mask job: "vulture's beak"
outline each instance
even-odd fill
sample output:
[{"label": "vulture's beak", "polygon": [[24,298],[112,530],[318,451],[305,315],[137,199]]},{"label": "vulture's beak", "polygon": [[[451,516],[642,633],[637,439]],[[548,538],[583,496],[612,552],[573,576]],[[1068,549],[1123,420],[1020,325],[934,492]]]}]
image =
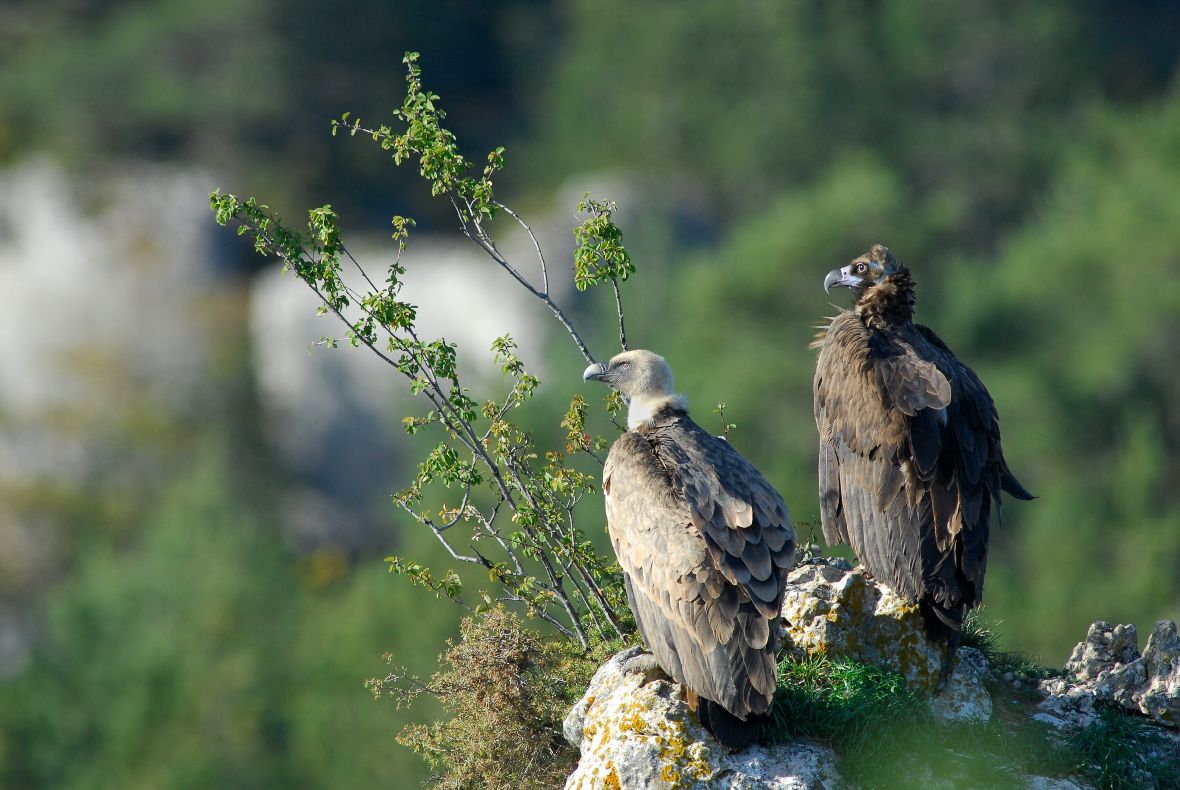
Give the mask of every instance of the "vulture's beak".
[{"label": "vulture's beak", "polygon": [[583,377],[583,381],[592,381],[607,382],[607,365],[604,363],[593,363],[584,370]]},{"label": "vulture's beak", "polygon": [[856,288],[861,284],[862,280],[851,273],[851,264],[841,268],[834,269],[827,274],[824,281],[825,292],[829,292],[833,286],[841,286],[851,288]]}]

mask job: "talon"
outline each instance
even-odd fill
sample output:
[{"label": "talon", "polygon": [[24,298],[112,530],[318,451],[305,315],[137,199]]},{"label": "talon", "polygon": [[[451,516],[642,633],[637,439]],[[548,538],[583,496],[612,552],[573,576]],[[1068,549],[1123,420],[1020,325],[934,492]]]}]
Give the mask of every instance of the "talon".
[{"label": "talon", "polygon": [[944,650],[936,688],[937,693],[941,694],[946,691],[955,668],[956,662],[956,651],[957,645],[948,644]]},{"label": "talon", "polygon": [[651,653],[641,653],[625,661],[621,667],[621,671],[626,674],[638,674],[642,676],[642,686],[658,679],[666,678],[667,675]]}]

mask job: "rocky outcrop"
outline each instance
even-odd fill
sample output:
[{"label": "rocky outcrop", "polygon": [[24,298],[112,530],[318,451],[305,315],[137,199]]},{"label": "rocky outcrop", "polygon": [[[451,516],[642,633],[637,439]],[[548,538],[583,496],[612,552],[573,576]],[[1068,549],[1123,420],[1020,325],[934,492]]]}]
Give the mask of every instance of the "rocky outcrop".
[{"label": "rocky outcrop", "polygon": [[[732,755],[712,739],[686,705],[681,688],[673,682],[623,670],[624,664],[641,651],[636,647],[616,655],[598,670],[585,694],[563,723],[566,738],[581,749],[580,765],[565,785],[568,790],[607,788],[843,788],[833,751],[825,746],[800,740],[770,747],[758,745]],[[783,651],[789,655],[846,658],[902,674],[913,686],[934,690],[942,660],[942,647],[928,642],[918,610],[841,560],[803,565],[790,573],[783,609]],[[980,652],[963,648],[952,679],[943,693],[931,697],[931,713],[949,720],[988,720],[992,702],[983,684],[988,662]]]},{"label": "rocky outcrop", "polygon": [[1099,621],[1091,625],[1085,639],[1075,647],[1066,665],[1063,677],[1042,681],[1041,689],[1046,695],[1035,718],[1059,728],[1086,726],[1095,719],[1095,706],[1114,706],[1150,717],[1158,723],[1174,728],[1180,727],[1180,638],[1174,621],[1164,620],[1157,623],[1141,655],[1138,648],[1137,628],[1133,625],[1113,625]]},{"label": "rocky outcrop", "polygon": [[[910,687],[934,691],[937,686],[943,658],[943,647],[929,642],[917,607],[904,601],[887,587],[869,579],[862,570],[854,570],[844,561],[830,561],[805,564],[790,573],[783,608],[783,650],[799,659],[809,655],[846,658],[903,675]],[[986,658],[978,651],[967,648],[960,650],[956,668],[944,691],[931,699],[931,712],[949,720],[989,720],[992,709],[991,698],[982,682],[988,670]]]},{"label": "rocky outcrop", "polygon": [[596,672],[585,695],[567,716],[563,727],[566,738],[582,750],[580,765],[566,783],[567,790],[628,790],[642,788],[729,788],[747,790],[832,790],[843,786],[835,764],[835,754],[825,746],[800,741],[770,748],[758,745],[732,754],[705,732],[683,698],[679,685],[664,679],[649,680],[642,674],[622,671],[625,662],[642,651],[632,647],[614,656]]},{"label": "rocky outcrop", "polygon": [[[845,788],[836,755],[829,747],[802,739],[730,753],[708,735],[684,700],[682,689],[666,678],[629,670],[640,662],[626,663],[641,651],[633,647],[615,656],[598,670],[586,693],[564,722],[565,737],[582,750],[579,766],[566,783],[567,790],[664,788]],[[910,687],[930,690],[930,714],[948,721],[988,721],[993,710],[988,688],[1001,689],[1010,682],[1014,692],[1022,686],[1020,679],[992,671],[981,651],[962,647],[948,687],[936,694],[943,647],[927,641],[920,613],[888,589],[842,561],[815,561],[802,565],[790,573],[783,609],[782,651],[787,656],[846,658],[903,675]],[[1094,722],[1102,705],[1114,705],[1174,728],[1180,718],[1180,639],[1173,621],[1158,622],[1140,655],[1135,626],[1095,623],[1067,661],[1064,676],[1041,682],[1044,702],[1027,701],[1027,714],[1066,733]],[[1018,783],[1043,790],[1082,790],[1091,786],[1075,777],[1026,776]],[[953,788],[959,784],[933,775],[919,786]],[[1180,753],[1180,736],[1158,741],[1166,751],[1173,742]]]}]

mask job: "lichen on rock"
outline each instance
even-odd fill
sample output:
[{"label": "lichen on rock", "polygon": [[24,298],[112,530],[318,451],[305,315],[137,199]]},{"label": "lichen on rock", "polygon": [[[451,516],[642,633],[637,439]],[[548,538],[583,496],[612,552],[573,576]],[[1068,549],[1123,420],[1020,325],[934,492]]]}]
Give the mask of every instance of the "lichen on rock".
[{"label": "lichen on rock", "polygon": [[563,725],[565,737],[581,749],[581,759],[575,772],[567,779],[566,790],[636,790],[640,788],[683,789],[729,788],[747,790],[832,790],[842,786],[833,750],[817,744],[800,742],[773,747],[754,746],[735,754],[727,751],[709,736],[684,701],[680,686],[662,678],[648,682],[642,674],[623,671],[623,665],[641,651],[637,647],[618,653],[597,670],[584,696],[570,712]]},{"label": "lichen on rock", "polygon": [[1085,639],[1076,646],[1066,664],[1064,677],[1042,681],[1041,690],[1047,695],[1036,718],[1059,728],[1086,726],[1095,719],[1095,705],[1114,706],[1150,717],[1158,723],[1171,727],[1180,727],[1180,638],[1174,621],[1162,620],[1157,623],[1142,654],[1139,653],[1136,627],[1130,624],[1116,625],[1101,621],[1094,622],[1089,628]]},{"label": "lichen on rock", "polygon": [[[964,646],[946,689],[930,698],[929,715],[914,719],[914,726],[952,738],[951,747],[931,746],[931,761],[909,746],[886,746],[883,777],[899,769],[923,787],[959,787],[976,767],[1038,790],[1084,790],[1100,766],[1106,771],[1108,758],[1091,756],[1080,770],[1073,750],[1081,742],[1105,756],[1107,747],[1093,738],[1121,738],[1122,757],[1113,758],[1121,775],[1150,778],[1180,750],[1180,734],[1175,732],[1180,714],[1180,637],[1172,620],[1157,623],[1141,655],[1135,626],[1095,623],[1070,657],[1063,675],[1044,681],[1040,688],[1047,698],[1016,700],[1026,691],[999,697],[1001,726],[987,725],[992,713],[991,689],[1021,688],[1015,676],[992,671],[983,652]],[[644,788],[836,788],[848,786],[839,769],[858,783],[865,783],[865,763],[855,760],[860,748],[805,727],[799,731],[822,741],[776,736],[773,744],[731,753],[709,736],[685,701],[682,687],[665,678],[641,670],[640,647],[618,653],[598,670],[586,692],[564,721],[564,736],[581,749],[580,763],[565,785],[568,790],[626,790]],[[815,560],[790,573],[783,611],[783,655],[846,660],[902,675],[911,689],[930,691],[936,687],[943,647],[927,639],[920,612],[861,571]],[[1014,717],[1029,717],[1054,726],[1059,732],[1049,737],[1043,728],[1014,726],[1024,736],[1042,739],[1045,758],[1002,762],[1012,746]],[[1111,723],[1110,705],[1151,718],[1156,725]],[[949,749],[966,763],[963,769],[938,763]],[[973,753],[973,733],[986,741]],[[868,766],[870,785],[878,763]]]},{"label": "lichen on rock", "polygon": [[904,601],[888,588],[868,579],[862,570],[845,570],[838,566],[817,563],[802,566],[789,574],[782,613],[785,651],[799,658],[809,655],[847,658],[901,674],[911,687],[931,689],[936,686],[941,665],[941,652],[928,644],[918,607]]},{"label": "lichen on rock", "polygon": [[[903,675],[909,687],[934,693],[938,689],[944,646],[930,642],[918,607],[905,601],[887,586],[866,576],[863,570],[820,561],[801,566],[789,574],[783,605],[783,650],[799,659],[809,655],[849,659]],[[990,696],[982,682],[987,670],[987,661],[980,652],[961,650],[957,666],[945,689],[931,700],[931,711],[937,716],[953,720],[989,720],[992,708]]]},{"label": "lichen on rock", "polygon": [[1180,728],[1180,638],[1175,621],[1164,620],[1157,623],[1147,642],[1142,658],[1148,680],[1139,693],[1137,702],[1141,711],[1161,723]]}]

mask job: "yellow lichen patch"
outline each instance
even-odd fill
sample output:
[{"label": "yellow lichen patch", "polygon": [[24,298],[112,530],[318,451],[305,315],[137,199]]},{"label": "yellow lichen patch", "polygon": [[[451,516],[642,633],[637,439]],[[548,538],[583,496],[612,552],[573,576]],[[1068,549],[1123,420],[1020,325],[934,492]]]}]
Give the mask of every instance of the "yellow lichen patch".
[{"label": "yellow lichen patch", "polygon": [[869,581],[862,571],[856,570],[839,575],[821,567],[806,569],[791,576],[798,587],[788,589],[784,606],[785,628],[785,649],[801,658],[805,655],[845,658],[872,664],[900,673],[915,687],[932,688],[937,682],[940,668],[937,653],[927,643],[920,613],[916,605],[906,602],[889,589]]},{"label": "yellow lichen patch", "polygon": [[621,783],[616,769],[614,765],[610,763],[608,772],[603,781],[603,785],[604,790],[621,790]]},{"label": "yellow lichen patch", "polygon": [[660,774],[660,778],[674,788],[679,788],[681,778],[679,772],[672,766],[666,765],[661,768]]},{"label": "yellow lichen patch", "polygon": [[679,762],[686,756],[687,748],[683,738],[678,734],[664,734],[661,744],[660,751],[660,755],[661,759]]},{"label": "yellow lichen patch", "polygon": [[876,637],[872,647],[877,656],[865,656],[871,661],[903,675],[911,687],[933,690],[937,685],[941,668],[940,651],[932,647],[926,638],[924,625],[918,607],[905,601],[891,591],[885,591],[873,613],[872,630]]},{"label": "yellow lichen patch", "polygon": [[620,718],[619,723],[619,729],[622,731],[641,732],[644,727],[643,719],[638,714],[630,713]]},{"label": "yellow lichen patch", "polygon": [[648,726],[642,714],[647,711],[646,707],[638,702],[633,702],[620,712],[618,720],[618,726],[621,731],[628,732],[641,733],[647,730]]},{"label": "yellow lichen patch", "polygon": [[687,746],[685,742],[681,728],[670,722],[666,723],[662,722],[660,727],[659,752],[659,758],[662,764],[660,774],[661,778],[674,788],[680,788],[681,772],[686,762]]},{"label": "yellow lichen patch", "polygon": [[696,742],[690,748],[690,758],[687,764],[687,768],[691,775],[701,782],[712,778],[715,772],[714,768],[707,759],[708,755],[706,748],[703,744]]},{"label": "yellow lichen patch", "polygon": [[662,763],[660,777],[674,790],[693,787],[697,781],[707,781],[717,772],[709,761],[709,751],[703,743],[692,738],[682,720],[672,719],[659,722],[659,758]]}]

